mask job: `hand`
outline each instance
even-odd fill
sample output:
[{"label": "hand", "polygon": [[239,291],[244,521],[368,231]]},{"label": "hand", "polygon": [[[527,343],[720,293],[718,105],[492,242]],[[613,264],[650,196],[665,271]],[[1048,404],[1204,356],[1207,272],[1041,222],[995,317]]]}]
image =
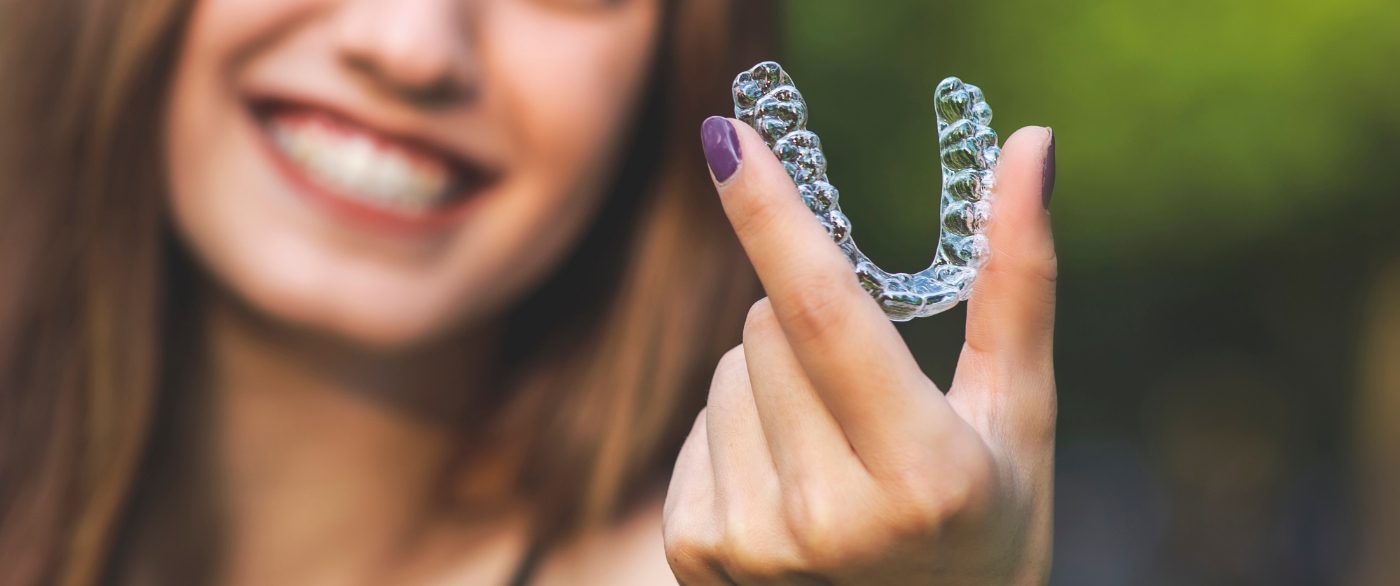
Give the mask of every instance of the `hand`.
[{"label": "hand", "polygon": [[733,121],[743,157],[736,170],[711,162],[725,180],[717,184],[724,207],[769,296],[751,307],[741,345],[727,353],[716,369],[706,409],[700,414],[678,460],[665,503],[664,535],[668,561],[681,584],[987,585],[994,586],[1044,584],[1050,559],[1053,450],[1056,403],[1052,356],[1056,260],[1041,189],[1052,135],[1044,128],[1025,128],[1006,140],[999,163],[991,229],[992,259],[981,271],[969,304],[965,343],[951,389],[945,396],[922,372],[896,329],[857,281],[848,262],[802,202],[792,182],[755,131]]}]

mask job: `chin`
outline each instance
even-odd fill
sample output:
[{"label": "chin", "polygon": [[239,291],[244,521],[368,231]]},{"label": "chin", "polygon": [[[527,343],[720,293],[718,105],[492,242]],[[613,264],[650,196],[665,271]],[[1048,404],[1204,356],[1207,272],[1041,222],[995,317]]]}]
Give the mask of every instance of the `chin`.
[{"label": "chin", "polygon": [[402,306],[380,299],[371,292],[349,295],[328,294],[325,289],[299,290],[291,283],[282,281],[231,293],[254,312],[276,325],[330,337],[370,350],[388,352],[408,350],[428,344],[464,327],[469,327],[465,319],[449,307],[415,306]]}]

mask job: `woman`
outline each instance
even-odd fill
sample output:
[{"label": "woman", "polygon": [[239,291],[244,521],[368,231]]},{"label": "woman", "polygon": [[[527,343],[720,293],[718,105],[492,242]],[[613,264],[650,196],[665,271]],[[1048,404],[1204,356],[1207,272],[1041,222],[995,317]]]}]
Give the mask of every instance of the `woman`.
[{"label": "woman", "polygon": [[[720,196],[710,191],[695,131],[705,115],[726,111],[728,79],[768,53],[766,3],[708,0],[77,0],[5,4],[0,152],[0,429],[0,582],[7,584],[659,584],[669,583],[1034,584],[1047,575],[1054,387],[1050,356],[1055,263],[1046,214],[1054,151],[1046,129],[1024,129],[1005,142],[993,254],[971,303],[963,363],[947,398],[929,382],[752,130],[718,118],[705,122],[706,152]],[[755,273],[771,298],[751,304]]]}]

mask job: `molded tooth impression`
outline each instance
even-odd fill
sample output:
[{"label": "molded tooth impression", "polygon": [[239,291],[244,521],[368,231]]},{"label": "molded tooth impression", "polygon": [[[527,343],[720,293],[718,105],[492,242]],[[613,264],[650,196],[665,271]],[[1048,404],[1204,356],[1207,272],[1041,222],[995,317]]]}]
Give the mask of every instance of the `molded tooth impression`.
[{"label": "molded tooth impression", "polygon": [[850,260],[862,286],[876,299],[892,321],[906,321],[943,312],[969,296],[978,270],[990,257],[989,243],[984,233],[990,219],[990,203],[999,149],[995,132],[988,126],[993,115],[979,88],[949,77],[940,83],[934,93],[942,171],[940,242],[931,267],[914,274],[885,272],[863,255],[851,237],[852,225],[839,208],[837,190],[827,181],[827,164],[818,136],[807,129],[808,107],[788,74],[775,62],[764,62],[739,75],[732,85],[736,116],[759,132],[795,182],[803,200]]}]

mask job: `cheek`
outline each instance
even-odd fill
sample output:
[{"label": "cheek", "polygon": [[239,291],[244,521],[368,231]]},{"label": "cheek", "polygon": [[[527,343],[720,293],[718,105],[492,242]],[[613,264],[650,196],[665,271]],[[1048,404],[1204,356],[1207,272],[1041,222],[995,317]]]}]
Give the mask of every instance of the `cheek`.
[{"label": "cheek", "polygon": [[[490,273],[503,275],[484,293],[485,306],[498,306],[502,297],[513,295],[548,271],[580,236],[595,211],[618,165],[628,124],[633,119],[655,42],[659,11],[655,0],[628,0],[625,6],[609,14],[573,14],[532,1],[505,0],[485,3],[478,46],[484,72],[485,95],[482,106],[500,121],[512,139],[513,160],[509,193],[490,214],[491,225],[459,242],[456,248],[461,257],[472,256]],[[463,274],[461,283],[451,289],[463,289],[468,276]]]},{"label": "cheek", "polygon": [[632,0],[617,13],[604,16],[577,15],[542,9],[529,2],[510,1],[494,3],[489,26],[484,27],[483,50],[492,70],[489,82],[497,84],[504,100],[508,101],[528,155],[560,177],[598,179],[609,170],[597,167],[614,152],[637,101],[654,41],[657,11],[651,0]]},{"label": "cheek", "polygon": [[265,42],[284,28],[284,23],[293,22],[324,9],[333,0],[198,0],[190,17],[190,23],[175,71],[166,123],[167,160],[177,204],[196,205],[197,188],[179,189],[198,183],[197,177],[210,174],[205,167],[217,167],[237,149],[232,140],[243,121],[235,115],[241,113],[232,78],[235,70],[247,59],[247,49]]},{"label": "cheek", "polygon": [[[197,3],[175,71],[165,125],[168,194],[175,228],[204,260],[225,258],[232,241],[249,241],[248,237],[237,238],[238,218],[246,214],[236,206],[229,206],[238,199],[220,196],[226,191],[248,191],[247,164],[241,164],[249,149],[240,138],[242,122],[238,103],[230,87],[227,55],[234,53],[244,37],[262,27],[256,15],[240,9],[239,0],[210,0]],[[248,5],[273,4],[264,0],[255,0]]]}]

